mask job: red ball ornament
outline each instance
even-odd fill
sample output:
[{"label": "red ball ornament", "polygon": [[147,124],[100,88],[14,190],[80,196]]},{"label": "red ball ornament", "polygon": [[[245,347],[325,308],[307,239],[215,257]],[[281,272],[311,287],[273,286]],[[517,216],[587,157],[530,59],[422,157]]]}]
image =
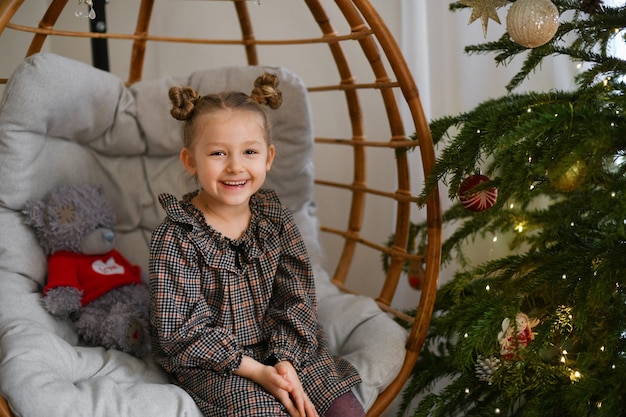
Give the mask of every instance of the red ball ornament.
[{"label": "red ball ornament", "polygon": [[409,260],[408,279],[409,285],[416,290],[421,290],[424,277],[424,264],[423,260]]},{"label": "red ball ornament", "polygon": [[421,289],[421,280],[419,276],[415,275],[412,275],[408,277],[409,286],[410,285],[412,289],[419,290]]},{"label": "red ball ornament", "polygon": [[472,189],[480,184],[491,180],[487,176],[480,174],[474,174],[464,180],[461,184],[459,190],[459,199],[462,205],[468,210],[476,212],[481,212],[490,208],[495,204],[498,195],[498,191],[496,187],[486,189],[472,192]]}]

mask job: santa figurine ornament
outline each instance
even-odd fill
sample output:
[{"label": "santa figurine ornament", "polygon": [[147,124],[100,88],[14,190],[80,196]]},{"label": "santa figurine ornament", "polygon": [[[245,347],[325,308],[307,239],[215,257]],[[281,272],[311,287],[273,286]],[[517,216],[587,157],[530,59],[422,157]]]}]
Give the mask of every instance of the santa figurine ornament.
[{"label": "santa figurine ornament", "polygon": [[526,314],[520,312],[516,314],[515,320],[515,324],[511,325],[509,318],[503,319],[501,328],[502,328],[498,335],[498,341],[500,345],[500,352],[502,359],[508,361],[516,358],[518,350],[527,346],[530,341],[534,339],[531,322]]}]

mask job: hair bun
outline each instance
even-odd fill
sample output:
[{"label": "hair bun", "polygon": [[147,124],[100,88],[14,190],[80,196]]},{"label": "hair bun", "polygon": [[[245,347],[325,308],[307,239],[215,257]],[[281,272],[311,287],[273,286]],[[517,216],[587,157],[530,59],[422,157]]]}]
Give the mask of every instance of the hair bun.
[{"label": "hair bun", "polygon": [[186,86],[187,87],[171,87],[169,91],[169,97],[173,106],[170,112],[173,117],[178,120],[188,120],[195,109],[197,102],[201,97],[197,91],[190,87]]},{"label": "hair bun", "polygon": [[273,109],[276,109],[280,107],[282,103],[282,93],[278,88],[279,80],[276,74],[272,74],[266,72],[255,80],[253,89],[250,96],[252,98],[260,104],[266,105]]}]

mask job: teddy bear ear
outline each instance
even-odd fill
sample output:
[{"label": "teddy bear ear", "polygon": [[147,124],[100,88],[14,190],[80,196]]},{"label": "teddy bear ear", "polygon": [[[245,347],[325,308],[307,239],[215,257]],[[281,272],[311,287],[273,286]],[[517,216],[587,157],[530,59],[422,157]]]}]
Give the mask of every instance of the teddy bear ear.
[{"label": "teddy bear ear", "polygon": [[39,229],[45,226],[46,222],[45,203],[42,201],[27,201],[25,205],[25,209],[21,212],[26,216],[25,220],[25,224],[29,225],[35,228]]}]

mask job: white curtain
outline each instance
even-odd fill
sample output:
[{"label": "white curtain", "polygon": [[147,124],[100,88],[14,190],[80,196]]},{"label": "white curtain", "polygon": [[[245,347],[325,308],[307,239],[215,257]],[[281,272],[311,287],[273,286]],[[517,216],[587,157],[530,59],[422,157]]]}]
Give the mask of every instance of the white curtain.
[{"label": "white curtain", "polygon": [[[401,0],[402,27],[400,43],[409,65],[418,83],[422,100],[429,118],[435,118],[472,109],[479,103],[489,98],[499,97],[507,94],[505,86],[522,64],[523,56],[517,57],[510,65],[495,67],[494,54],[468,55],[463,51],[466,46],[499,39],[506,29],[506,17],[509,6],[498,9],[498,14],[501,24],[489,19],[487,38],[484,38],[480,19],[468,24],[471,8],[451,12],[449,8],[450,0]],[[573,79],[577,70],[575,65],[564,57],[548,58],[538,71],[532,75],[516,92],[530,91],[543,91],[551,89],[570,89],[574,87]]]}]

